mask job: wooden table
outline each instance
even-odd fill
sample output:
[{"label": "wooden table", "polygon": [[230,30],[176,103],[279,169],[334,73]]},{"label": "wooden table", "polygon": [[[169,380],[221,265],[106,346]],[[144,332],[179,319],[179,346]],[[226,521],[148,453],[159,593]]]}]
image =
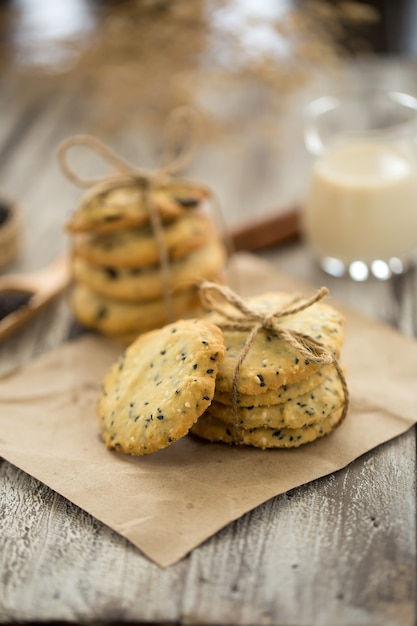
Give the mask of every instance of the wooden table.
[{"label": "wooden table", "polygon": [[[3,460],[0,466],[0,621],[21,623],[54,621],[80,623],[269,624],[279,626],[413,625],[416,618],[416,510],[415,493],[416,451],[415,428],[406,434],[365,455],[345,469],[270,500],[219,532],[179,563],[165,570],[150,562],[131,544],[41,483]],[[60,141],[75,132],[97,133],[123,155],[144,166],[157,159],[158,127],[126,116],[124,123],[107,130],[94,124],[94,89],[84,81],[62,80],[14,71],[12,67],[0,77],[0,189],[20,202],[23,219],[23,246],[19,258],[7,271],[27,272],[39,269],[57,257],[68,245],[63,226],[81,193],[62,176],[54,153]],[[284,207],[300,197],[308,161],[302,145],[300,111],[308,95],[303,88],[286,112],[286,125],[270,133],[273,119],[261,92],[253,92],[250,81],[232,101],[226,98],[222,132],[209,136],[188,172],[210,184],[220,196],[227,221],[231,226]],[[327,283],[333,295],[370,315],[395,324],[404,334],[416,334],[417,276],[412,272],[396,281],[359,283],[327,279],[311,262],[303,241],[258,252],[277,266],[316,285]],[[65,341],[73,322],[65,297],[50,306],[32,324],[0,347],[0,370],[4,374]],[[415,92],[417,64],[393,59],[366,61],[344,69],[354,83],[369,80]],[[228,124],[237,113],[245,123],[256,116],[254,127]],[[204,96],[216,108],[214,88]],[[269,124],[267,132],[259,134],[262,119]],[[86,158],[86,169],[95,169]],[[323,87],[315,83],[313,91]]]}]

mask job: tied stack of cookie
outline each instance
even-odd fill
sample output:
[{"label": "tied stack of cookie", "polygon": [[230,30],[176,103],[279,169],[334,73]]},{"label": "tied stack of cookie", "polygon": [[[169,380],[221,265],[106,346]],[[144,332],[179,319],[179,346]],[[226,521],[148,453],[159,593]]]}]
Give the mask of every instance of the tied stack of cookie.
[{"label": "tied stack of cookie", "polygon": [[348,392],[344,372],[339,360],[344,338],[344,318],[335,308],[319,301],[328,292],[324,287],[310,300],[295,298],[291,294],[275,292],[243,300],[226,287],[207,283],[201,287],[205,306],[211,310],[207,319],[222,329],[226,350],[225,356],[219,365],[213,401],[191,430],[195,435],[211,441],[220,441],[232,444],[244,444],[262,448],[281,448],[298,447],[330,433],[345,418],[348,402]]},{"label": "tied stack of cookie", "polygon": [[341,423],[347,413],[349,396],[344,372],[339,360],[344,338],[342,315],[332,307],[319,301],[328,292],[324,287],[310,299],[295,299],[291,294],[271,293],[243,300],[227,287],[211,282],[205,282],[200,289],[203,305],[211,311],[203,318],[181,320],[139,336],[110,368],[105,377],[99,395],[97,411],[103,440],[108,448],[134,455],[149,454],[168,446],[189,433],[210,441],[252,446],[258,448],[294,448],[329,434]]},{"label": "tied stack of cookie", "polygon": [[[201,314],[197,285],[203,279],[222,280],[222,272],[226,259],[226,252],[211,215],[206,209],[210,195],[209,190],[200,184],[164,176],[158,178],[135,171],[125,172],[126,167],[121,167],[120,175],[95,183],[83,198],[80,205],[65,227],[72,237],[72,253],[73,285],[71,305],[75,317],[82,325],[128,344],[139,334],[164,325],[180,317],[197,316]],[[109,149],[93,138],[89,138],[90,146],[108,157]],[[61,165],[67,149],[78,142],[76,137],[69,139],[61,149]],[[80,182],[69,169],[65,160],[64,170],[74,182]],[[111,162],[116,156],[111,152]]]}]

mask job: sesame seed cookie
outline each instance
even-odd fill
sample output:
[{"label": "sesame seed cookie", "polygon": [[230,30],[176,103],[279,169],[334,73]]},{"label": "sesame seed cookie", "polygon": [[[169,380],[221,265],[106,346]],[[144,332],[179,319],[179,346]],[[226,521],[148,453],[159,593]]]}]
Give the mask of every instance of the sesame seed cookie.
[{"label": "sesame seed cookie", "polygon": [[[321,384],[327,375],[334,373],[334,364],[322,367],[303,379],[295,383],[284,385],[275,389],[268,389],[264,387],[262,393],[254,395],[239,393],[237,396],[236,403],[238,407],[262,407],[284,403],[293,398],[306,394]],[[230,392],[223,392],[216,389],[214,397],[214,400],[225,405],[232,405],[232,397]]]},{"label": "sesame seed cookie", "polygon": [[[143,188],[134,179],[115,185],[114,180],[110,179],[94,186],[84,197],[80,206],[66,225],[66,230],[73,233],[80,232],[113,232],[117,230],[141,226],[149,222],[149,213],[145,204]],[[179,216],[198,206],[208,195],[207,190],[202,187],[180,181],[173,180],[169,184],[152,190],[150,196],[152,204],[158,211],[162,219],[168,220]]]},{"label": "sesame seed cookie", "polygon": [[225,263],[226,257],[226,251],[224,246],[218,238],[214,236],[204,245],[190,252],[186,257],[170,263],[165,281],[164,270],[158,265],[151,267],[119,268],[108,266],[99,266],[93,265],[80,258],[75,258],[73,262],[73,273],[75,280],[87,285],[96,292],[110,298],[133,302],[152,300],[163,296],[165,288],[175,291],[186,289],[202,280],[217,274]]},{"label": "sesame seed cookie", "polygon": [[[292,384],[306,378],[319,369],[321,365],[301,356],[297,349],[284,339],[279,338],[276,334],[261,328],[257,334],[241,366],[237,383],[237,393],[256,395],[268,390],[276,390],[285,385]],[[312,337],[330,350],[337,359],[344,341],[344,318],[339,312],[329,305],[317,301],[305,310],[280,318],[279,323],[282,328],[299,332]],[[227,352],[219,370],[216,383],[216,390],[231,393],[234,373],[249,333],[244,330],[224,329],[223,333]],[[274,292],[246,299],[247,305],[258,312],[268,314],[289,304],[292,299],[291,295],[278,292]],[[217,313],[211,313],[206,317],[221,327],[222,323],[227,322],[223,316]]]},{"label": "sesame seed cookie", "polygon": [[179,321],[140,336],[111,367],[104,379],[99,398],[97,411],[103,439],[107,447],[132,455],[146,455],[168,446],[188,433],[191,427],[210,404],[213,397],[218,363],[224,355],[225,349],[221,332],[217,327],[204,320],[179,320]]},{"label": "sesame seed cookie", "polygon": [[248,430],[238,429],[237,433],[232,426],[214,417],[207,411],[201,416],[191,429],[191,433],[212,442],[221,442],[231,444],[246,445],[264,449],[271,448],[295,448],[314,441],[331,433],[339,424],[343,416],[343,408],[336,410],[327,417],[319,422],[296,429],[282,428],[255,428]]},{"label": "sesame seed cookie", "polygon": [[76,319],[85,327],[93,329],[106,335],[128,335],[132,333],[141,333],[163,325],[170,321],[170,312],[175,319],[181,317],[195,317],[202,314],[197,289],[191,288],[171,295],[169,302],[171,308],[167,309],[167,304],[163,298],[144,302],[134,303],[115,300],[98,294],[85,285],[81,283],[74,285],[70,298],[71,308]]},{"label": "sesame seed cookie", "polygon": [[[342,383],[336,371],[333,368],[333,373],[325,376],[321,384],[305,394],[287,399],[285,402],[268,406],[257,406],[236,407],[236,422],[239,427],[245,430],[262,427],[271,428],[282,428],[297,429],[310,424],[320,422],[344,404],[344,393]],[[230,406],[213,401],[209,410],[211,415],[228,424],[235,424],[234,409]]]},{"label": "sesame seed cookie", "polygon": [[[160,256],[159,250],[153,229],[149,223],[139,228],[120,230],[109,233],[80,233],[73,237],[73,250],[75,255],[94,265],[117,268],[148,267],[158,263]],[[191,251],[203,245],[214,233],[213,221],[205,214],[200,211],[192,211],[179,216],[176,220],[162,224],[163,244],[170,260],[177,260],[185,256]]]}]

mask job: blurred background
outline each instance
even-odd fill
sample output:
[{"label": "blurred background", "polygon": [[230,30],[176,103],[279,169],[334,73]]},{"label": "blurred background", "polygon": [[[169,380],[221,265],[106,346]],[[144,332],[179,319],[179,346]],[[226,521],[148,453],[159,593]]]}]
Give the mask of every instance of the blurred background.
[{"label": "blurred background", "polygon": [[[33,206],[27,209],[36,213],[36,203],[48,201],[55,206],[59,197],[56,236],[80,193],[64,182],[55,162],[55,148],[66,135],[83,132],[95,134],[139,166],[154,166],[159,160],[161,123],[175,106],[189,103],[200,111],[204,131],[198,156],[187,172],[213,187],[219,195],[228,221],[233,224],[239,220],[287,207],[302,198],[309,160],[303,144],[302,114],[305,104],[316,95],[371,83],[411,91],[417,89],[415,56],[417,52],[417,3],[404,0],[331,1],[311,0],[0,0],[0,187]],[[34,176],[33,152],[36,148],[45,165],[39,162],[37,187],[30,184]]]}]

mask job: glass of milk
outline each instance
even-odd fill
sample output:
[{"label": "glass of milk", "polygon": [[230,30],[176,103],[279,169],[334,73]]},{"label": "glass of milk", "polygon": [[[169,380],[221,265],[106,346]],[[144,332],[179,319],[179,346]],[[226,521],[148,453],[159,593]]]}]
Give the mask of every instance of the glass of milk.
[{"label": "glass of milk", "polygon": [[387,279],[394,273],[403,273],[416,258],[417,244],[417,99],[408,94],[392,91],[371,91],[352,98],[323,97],[311,103],[306,111],[305,140],[307,149],[315,157],[302,214],[302,225],[306,241],[323,270],[334,276],[349,275],[353,280],[363,281],[372,275],[379,279]]}]

